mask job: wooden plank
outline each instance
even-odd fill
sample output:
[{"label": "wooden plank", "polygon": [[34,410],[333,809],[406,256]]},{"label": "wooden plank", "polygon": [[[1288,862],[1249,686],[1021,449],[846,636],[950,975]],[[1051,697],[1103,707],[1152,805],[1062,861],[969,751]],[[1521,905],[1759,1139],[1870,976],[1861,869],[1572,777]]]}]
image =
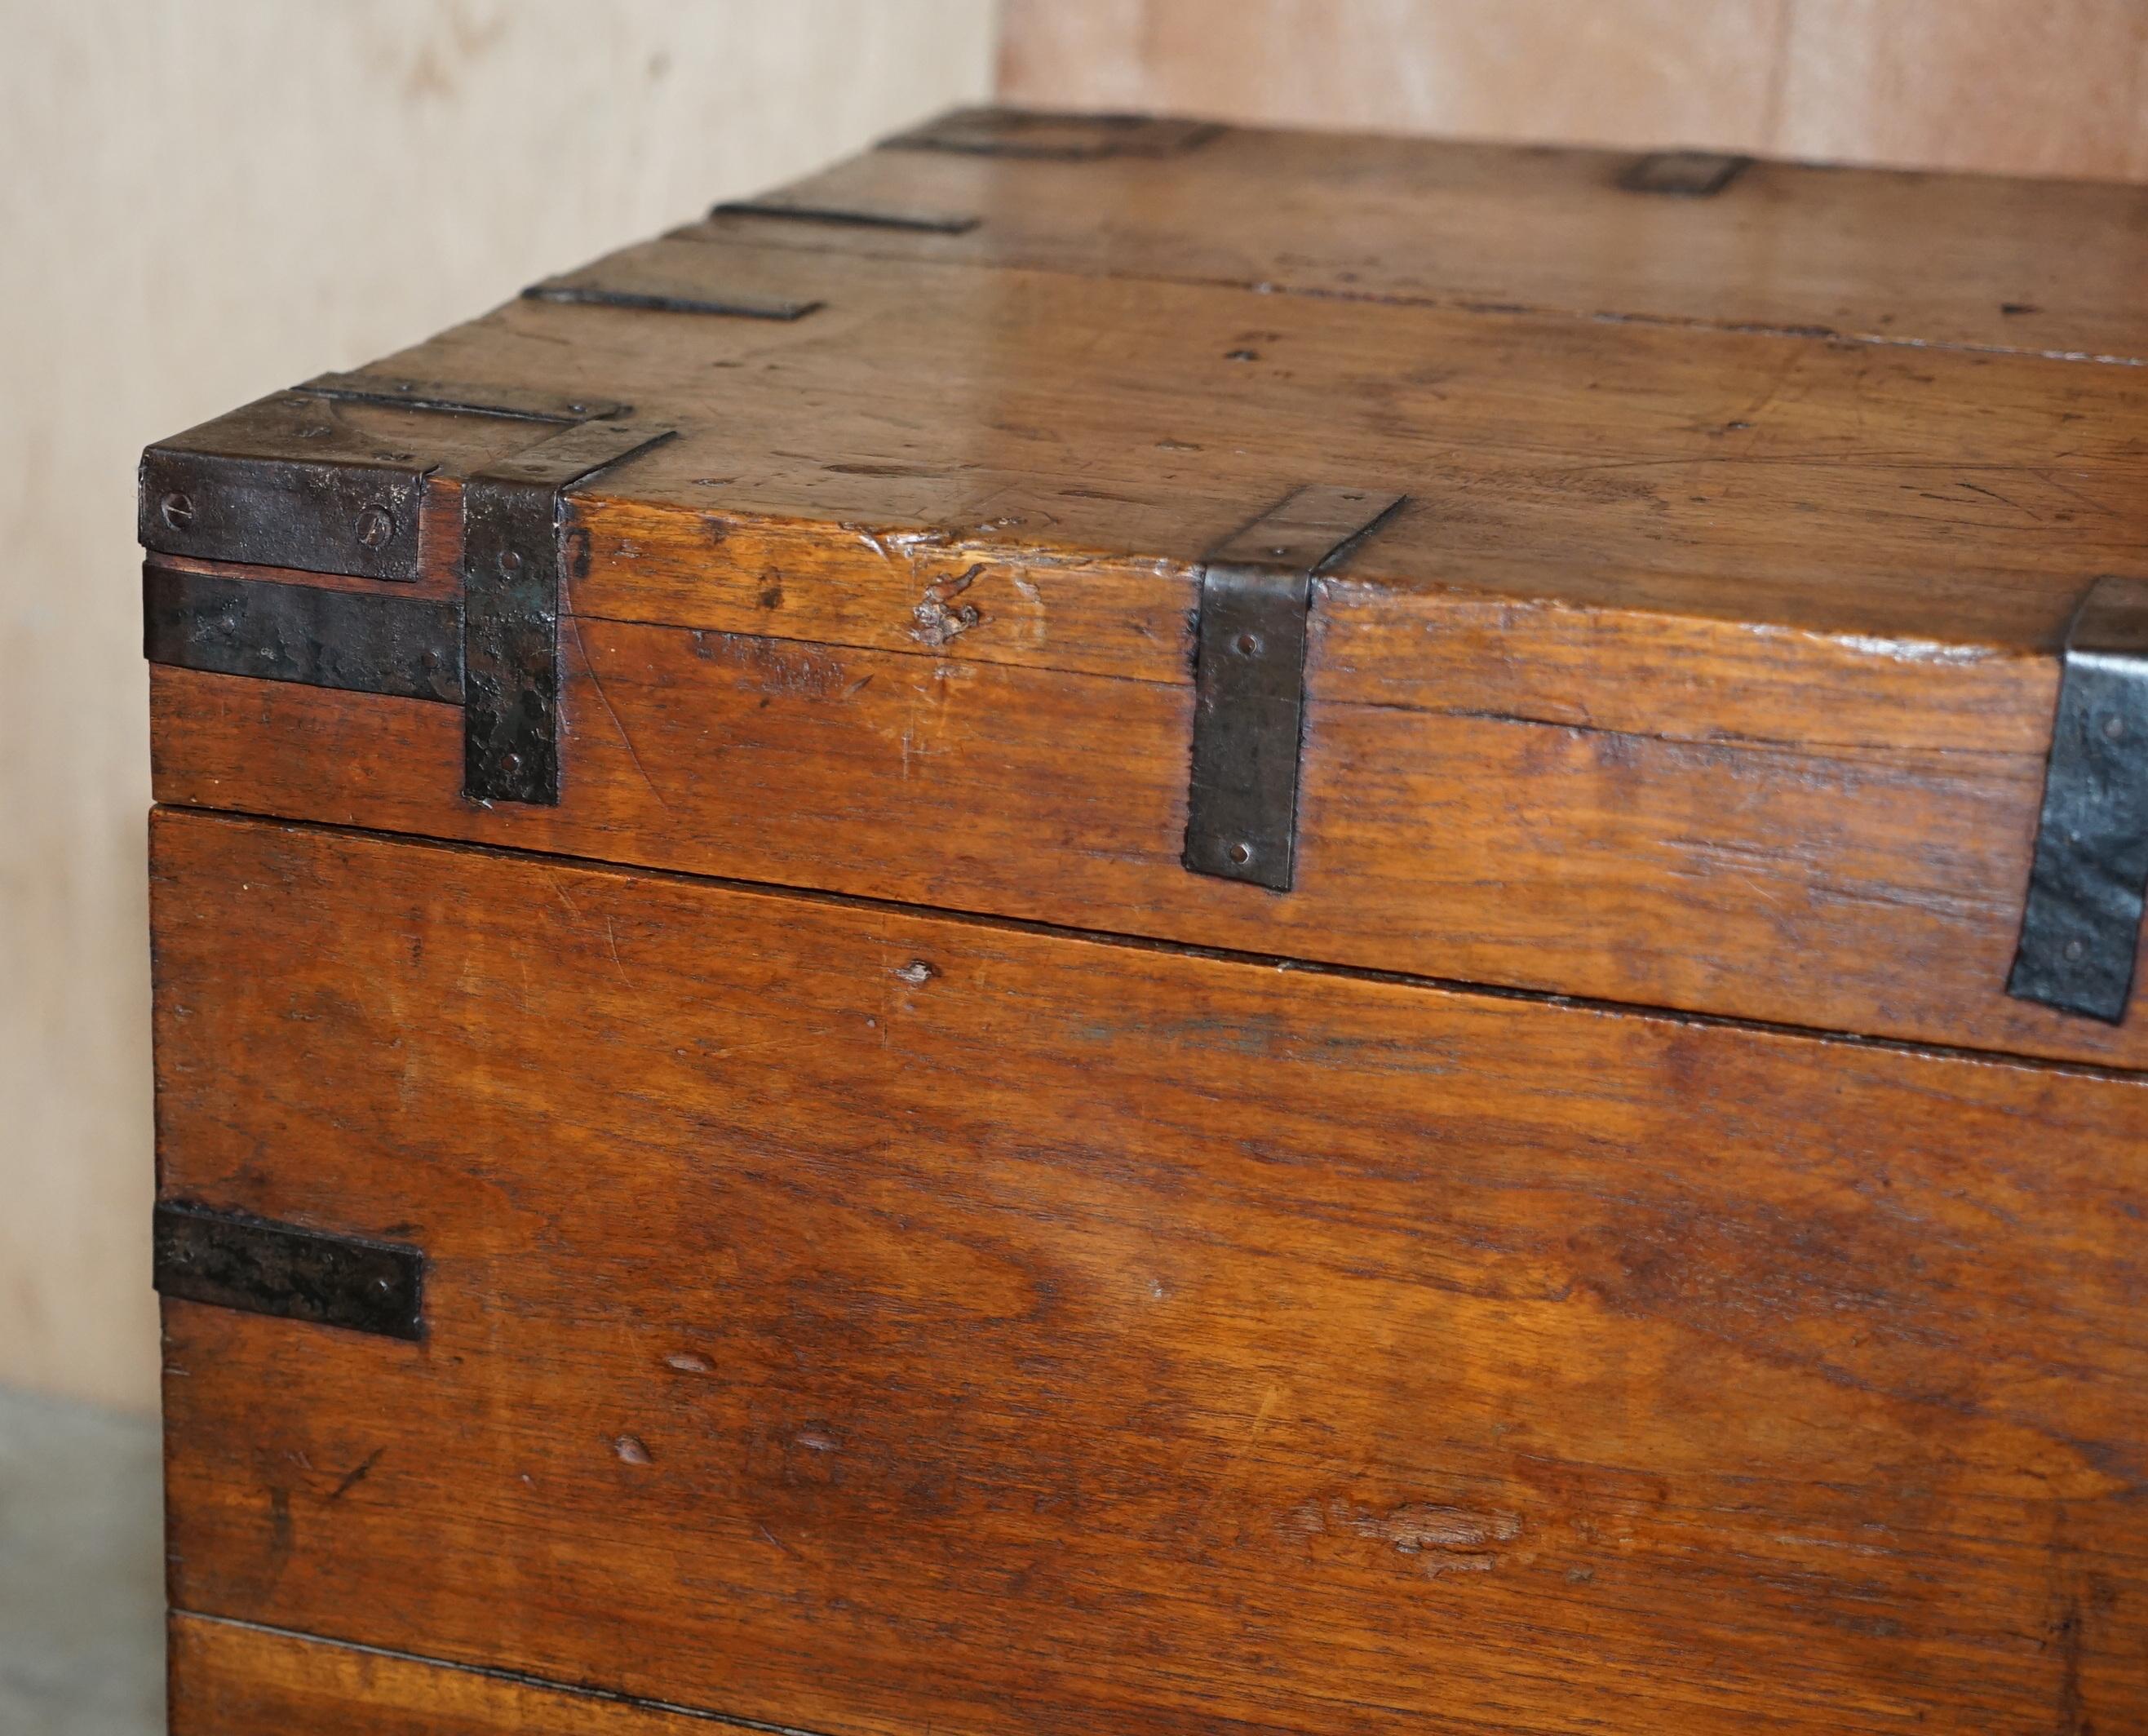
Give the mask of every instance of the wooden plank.
[{"label": "wooden plank", "polygon": [[169,1623],[170,1736],[716,1736],[740,1726],[715,1716],[635,1703],[550,1684],[179,1613]]},{"label": "wooden plank", "polygon": [[[2148,272],[2148,188],[2085,181],[2065,183],[1758,161],[1713,198],[1649,197],[1619,187],[1637,153],[1248,128],[1234,128],[1162,169],[1134,158],[1065,163],[885,149],[854,158],[786,188],[786,196],[827,204],[878,203],[959,212],[981,221],[956,236],[845,230],[722,214],[681,233],[864,255],[1252,287],[1278,293],[1737,328],[1832,333],[1867,342],[2140,359],[2148,355],[2148,319],[2132,288]],[[1837,155],[1841,140],[1817,117],[1783,149]],[[1794,87],[1855,78],[1855,70],[1830,63]],[[1703,133],[1654,136],[1658,144],[1735,142]],[[1922,45],[1938,33],[1911,30],[1903,40]]]},{"label": "wooden plank", "polygon": [[170,813],[154,825],[162,1187],[218,1208],[417,1242],[429,1257],[429,1340],[413,1345],[174,1302],[166,1310],[173,1597],[180,1608],[823,1730],[826,1733],[1557,1733],[2123,1729],[2148,1696],[2140,1603],[2148,1591],[2148,1346],[2139,1312],[2148,1085],[1249,965],[512,856]]},{"label": "wooden plank", "polygon": [[[723,278],[826,300],[823,312],[791,324],[519,302],[384,364],[404,371],[550,381],[560,390],[609,387],[680,438],[599,478],[581,497],[591,543],[574,605],[583,613],[675,622],[700,573],[727,565],[715,543],[737,519],[816,524],[831,551],[947,545],[1011,561],[1180,569],[1308,480],[1408,494],[1411,505],[1353,557],[1352,576],[1397,593],[1464,593],[1718,622],[1726,657],[1765,627],[2020,653],[2055,650],[2073,605],[2097,572],[2125,569],[2148,539],[2148,504],[2135,484],[2148,439],[2148,369],[2090,367],[2013,355],[1965,354],[1298,298],[811,253],[675,242]],[[800,618],[798,637],[837,638]]]},{"label": "wooden plank", "polygon": [[175,670],[153,672],[155,790],[167,802],[474,840],[1272,954],[1874,1035],[2138,1066],[2148,1063],[2148,1024],[2110,1027],[2010,999],[2003,992],[2025,896],[2042,781],[2041,718],[2023,716],[2013,752],[1671,738],[1594,725],[1327,700],[1324,646],[1314,646],[1296,891],[1281,896],[1189,875],[1181,866],[1193,701],[1190,687],[586,620],[570,620],[562,804],[557,810],[479,806],[461,799],[459,718],[449,708]]}]

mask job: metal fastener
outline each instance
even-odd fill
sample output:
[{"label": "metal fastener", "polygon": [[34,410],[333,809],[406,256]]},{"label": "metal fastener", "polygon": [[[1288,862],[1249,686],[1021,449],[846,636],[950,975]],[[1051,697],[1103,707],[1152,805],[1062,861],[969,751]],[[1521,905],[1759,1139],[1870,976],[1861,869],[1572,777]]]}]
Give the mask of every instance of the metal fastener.
[{"label": "metal fastener", "polygon": [[164,494],[160,503],[160,513],[166,524],[173,530],[183,531],[190,527],[194,517],[194,508],[190,498],[183,493],[174,492]]},{"label": "metal fastener", "polygon": [[394,535],[396,524],[392,514],[384,505],[376,503],[367,505],[360,510],[356,521],[356,534],[359,542],[365,548],[377,549],[385,545]]}]

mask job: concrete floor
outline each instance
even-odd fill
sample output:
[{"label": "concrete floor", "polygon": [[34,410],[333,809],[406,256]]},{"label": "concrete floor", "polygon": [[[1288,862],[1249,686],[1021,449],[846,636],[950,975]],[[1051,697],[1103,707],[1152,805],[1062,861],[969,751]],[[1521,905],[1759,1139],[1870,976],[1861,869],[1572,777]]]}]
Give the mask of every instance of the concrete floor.
[{"label": "concrete floor", "polygon": [[163,1603],[158,1429],[155,1422],[0,1388],[0,1731],[9,1736],[159,1736],[163,1724]]}]

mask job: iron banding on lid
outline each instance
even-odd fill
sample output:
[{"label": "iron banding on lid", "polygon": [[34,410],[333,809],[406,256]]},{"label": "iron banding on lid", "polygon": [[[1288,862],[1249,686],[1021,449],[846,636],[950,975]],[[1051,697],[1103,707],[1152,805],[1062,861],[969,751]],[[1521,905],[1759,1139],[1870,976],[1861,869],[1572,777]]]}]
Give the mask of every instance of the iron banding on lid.
[{"label": "iron banding on lid", "polygon": [[430,463],[338,457],[280,457],[166,444],[144,453],[138,476],[138,535],[144,547],[165,554],[405,582],[419,575],[420,510]]},{"label": "iron banding on lid", "polygon": [[882,208],[822,205],[775,198],[722,202],[711,208],[711,218],[735,217],[948,235],[961,235],[978,228],[981,219],[975,216]]},{"label": "iron banding on lid", "polygon": [[524,299],[550,304],[784,322],[796,321],[818,310],[826,304],[816,299],[770,297],[718,290],[702,292],[644,282],[630,278],[609,279],[586,273],[569,278],[550,279],[528,288],[522,293]]},{"label": "iron banding on lid", "polygon": [[1195,675],[1195,705],[1184,865],[1191,871],[1287,892],[1294,884],[1306,655],[1312,580],[1400,509],[1402,495],[1350,488],[1312,486],[1302,489],[1212,550],[1202,569]]},{"label": "iron banding on lid", "polygon": [[2083,600],[2069,630],[2035,845],[2017,953],[2007,985],[2010,996],[2111,1023],[2122,1022],[2130,1000],[2148,885],[2148,580],[2106,576]]},{"label": "iron banding on lid", "polygon": [[627,404],[526,388],[418,380],[360,373],[319,374],[294,389],[329,399],[399,406],[449,414],[487,416],[567,425],[586,420],[618,418],[632,413]]},{"label": "iron banding on lid", "polygon": [[882,149],[926,150],[1043,161],[1082,162],[1118,157],[1168,157],[1207,144],[1226,131],[1222,124],[1136,113],[1074,114],[996,108],[958,110],[881,141]]},{"label": "iron banding on lid", "polygon": [[383,374],[325,374],[254,402],[200,429],[147,449],[138,474],[138,536],[153,554],[401,583],[419,579],[429,483],[439,466],[406,429],[394,438],[419,449],[385,449],[393,443],[337,415],[338,404],[381,405],[454,417],[485,417],[559,426],[625,414],[625,404],[531,389],[416,380]]},{"label": "iron banding on lid", "polygon": [[560,624],[564,581],[562,525],[565,490],[599,472],[672,438],[674,430],[620,422],[590,422],[563,430],[544,443],[472,475],[464,485],[463,664],[465,795],[472,800],[556,805],[560,799],[559,702],[562,683]]},{"label": "iron banding on lid", "polygon": [[1722,192],[1751,167],[1754,158],[1745,155],[1683,149],[1651,153],[1634,161],[1619,175],[1617,184],[1627,192],[1682,198],[1710,198]]}]

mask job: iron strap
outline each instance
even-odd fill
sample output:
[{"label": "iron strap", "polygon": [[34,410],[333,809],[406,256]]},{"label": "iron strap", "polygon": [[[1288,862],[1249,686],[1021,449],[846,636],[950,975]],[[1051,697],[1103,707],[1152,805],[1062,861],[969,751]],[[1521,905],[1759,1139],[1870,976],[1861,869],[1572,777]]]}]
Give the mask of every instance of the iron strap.
[{"label": "iron strap", "polygon": [[144,653],[148,661],[165,666],[459,705],[462,696],[461,606],[456,599],[338,588],[269,579],[198,572],[151,560],[143,566]]},{"label": "iron strap", "polygon": [[2122,1021],[2130,997],[2148,882],[2148,581],[2108,577],[2099,580],[2083,601],[2069,630],[2040,821],[2019,946],[2008,986],[2013,996],[2113,1023]]},{"label": "iron strap", "polygon": [[1313,485],[1300,489],[1211,551],[1202,574],[1187,825],[1182,859],[1188,871],[1287,892],[1294,884],[1305,665],[1312,580],[1401,506],[1403,496]]},{"label": "iron strap", "polygon": [[881,142],[881,149],[923,150],[1048,162],[1087,162],[1122,157],[1158,158],[1174,156],[1212,142],[1227,130],[1218,123],[1133,113],[1073,113],[996,108],[959,109]]},{"label": "iron strap", "polygon": [[1754,165],[1749,156],[1690,150],[1674,150],[1650,153],[1632,162],[1618,177],[1617,186],[1628,192],[1691,198],[1711,198],[1722,192]]},{"label": "iron strap", "polygon": [[628,423],[593,421],[567,429],[546,441],[471,476],[464,484],[463,649],[465,795],[472,800],[555,805],[560,799],[559,709],[561,683],[560,620],[563,600],[562,496],[571,485],[670,438],[672,431]]},{"label": "iron strap", "polygon": [[254,403],[200,429],[148,449],[140,465],[138,523],[139,541],[154,554],[406,583],[419,577],[423,514],[435,463],[418,453],[387,452],[369,433],[341,426],[327,408],[339,402],[387,405],[456,416],[481,416],[558,424],[624,416],[626,405],[524,388],[468,384],[365,374],[326,374]]},{"label": "iron strap", "polygon": [[189,1204],[158,1204],[153,1219],[154,1285],[167,1297],[409,1340],[422,1338],[424,1256],[415,1248],[319,1232]]}]

